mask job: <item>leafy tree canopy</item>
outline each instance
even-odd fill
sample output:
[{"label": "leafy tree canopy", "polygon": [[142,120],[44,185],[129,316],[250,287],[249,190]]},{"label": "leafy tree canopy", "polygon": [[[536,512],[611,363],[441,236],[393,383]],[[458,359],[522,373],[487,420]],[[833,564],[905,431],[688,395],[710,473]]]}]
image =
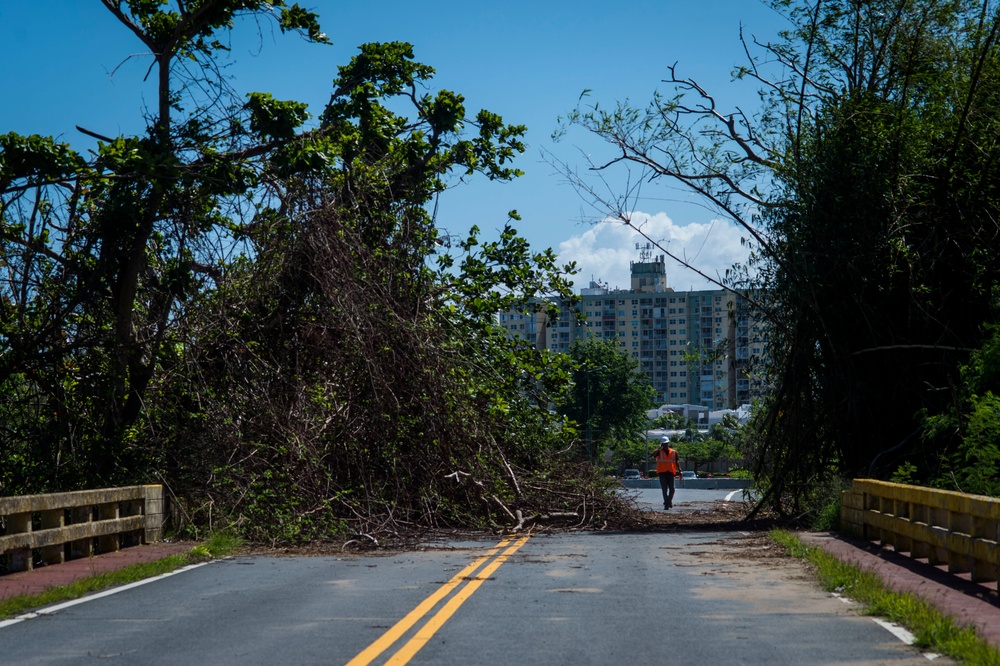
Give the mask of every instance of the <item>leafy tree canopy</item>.
[{"label": "leafy tree canopy", "polygon": [[668,412],[653,419],[649,426],[654,429],[672,429],[677,430],[691,428],[697,428],[697,423],[692,419],[678,412]]},{"label": "leafy tree canopy", "polygon": [[560,412],[579,425],[584,435],[584,444],[588,456],[594,457],[601,442],[614,439],[629,440],[640,438],[649,423],[645,413],[653,407],[654,389],[634,358],[619,348],[616,342],[593,337],[573,343],[569,354],[574,364],[572,375],[572,387],[565,401],[559,407]]}]

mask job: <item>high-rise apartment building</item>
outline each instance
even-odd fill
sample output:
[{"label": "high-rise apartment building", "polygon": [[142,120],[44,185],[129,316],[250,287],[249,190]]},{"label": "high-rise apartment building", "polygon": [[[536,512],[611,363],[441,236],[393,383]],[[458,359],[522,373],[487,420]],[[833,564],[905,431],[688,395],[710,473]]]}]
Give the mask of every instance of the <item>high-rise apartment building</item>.
[{"label": "high-rise apartment building", "polygon": [[574,341],[592,336],[616,341],[620,348],[633,356],[651,381],[660,403],[701,405],[713,410],[734,409],[751,401],[752,385],[748,373],[751,356],[759,356],[746,302],[736,294],[723,290],[677,292],[666,285],[665,256],[651,257],[647,247],[638,262],[631,262],[631,289],[611,289],[594,282],[581,291],[581,301],[575,308],[585,316],[581,323],[572,310],[563,307],[558,321],[548,325],[544,314],[509,312],[500,314],[500,323],[510,335],[530,341],[538,347],[566,353]]}]

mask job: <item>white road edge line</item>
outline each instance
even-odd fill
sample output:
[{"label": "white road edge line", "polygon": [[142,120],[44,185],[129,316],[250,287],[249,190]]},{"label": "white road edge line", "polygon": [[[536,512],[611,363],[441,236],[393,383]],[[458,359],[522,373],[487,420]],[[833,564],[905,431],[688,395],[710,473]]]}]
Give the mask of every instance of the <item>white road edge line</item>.
[{"label": "white road edge line", "polygon": [[27,620],[46,615],[51,615],[70,607],[112,595],[150,583],[221,560],[211,560],[204,562],[193,564],[150,578],[108,589],[83,597],[34,611],[6,620],[0,621],[0,629]]},{"label": "white road edge line", "polygon": [[877,618],[871,618],[873,622],[881,626],[895,636],[901,641],[911,646],[915,641],[915,636],[910,632],[904,628],[894,623]]},{"label": "white road edge line", "polygon": [[725,501],[728,502],[734,501],[732,498],[738,494],[742,495],[743,489],[738,489],[740,490],[735,490],[731,492],[726,496]]},{"label": "white road edge line", "polygon": [[[902,642],[908,645],[913,645],[916,640],[915,636],[906,629],[894,623],[877,618],[871,618],[873,622],[879,625],[891,633]],[[935,653],[921,652],[928,660],[934,660],[942,656]]]}]

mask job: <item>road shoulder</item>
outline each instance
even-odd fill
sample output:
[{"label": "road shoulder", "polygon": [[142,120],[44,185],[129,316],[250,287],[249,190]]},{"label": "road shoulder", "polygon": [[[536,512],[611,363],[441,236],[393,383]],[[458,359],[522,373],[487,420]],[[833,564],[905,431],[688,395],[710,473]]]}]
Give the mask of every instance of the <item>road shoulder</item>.
[{"label": "road shoulder", "polygon": [[1000,600],[998,600],[996,582],[985,585],[971,582],[967,576],[948,573],[945,569],[908,557],[866,541],[848,538],[829,532],[798,532],[797,536],[808,545],[818,547],[840,560],[854,565],[863,570],[872,572],[889,588],[898,593],[909,593],[926,601],[942,614],[952,618],[958,625],[975,627],[979,636],[991,644],[1000,647]]},{"label": "road shoulder", "polygon": [[64,563],[38,567],[32,570],[10,573],[0,576],[0,600],[22,595],[36,595],[52,588],[67,585],[103,573],[119,570],[131,565],[156,561],[173,555],[189,552],[197,543],[185,541],[164,541],[145,545],[132,546],[118,551],[71,560]]}]

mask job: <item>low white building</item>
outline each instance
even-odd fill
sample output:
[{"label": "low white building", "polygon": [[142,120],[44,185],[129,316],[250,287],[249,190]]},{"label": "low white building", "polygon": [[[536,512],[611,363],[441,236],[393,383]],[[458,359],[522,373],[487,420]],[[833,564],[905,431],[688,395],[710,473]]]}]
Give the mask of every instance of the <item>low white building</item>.
[{"label": "low white building", "polygon": [[664,404],[658,408],[647,411],[647,416],[651,420],[670,413],[676,413],[681,415],[686,418],[694,420],[701,426],[703,423],[707,428],[710,411],[709,407],[700,405],[686,404]]}]

